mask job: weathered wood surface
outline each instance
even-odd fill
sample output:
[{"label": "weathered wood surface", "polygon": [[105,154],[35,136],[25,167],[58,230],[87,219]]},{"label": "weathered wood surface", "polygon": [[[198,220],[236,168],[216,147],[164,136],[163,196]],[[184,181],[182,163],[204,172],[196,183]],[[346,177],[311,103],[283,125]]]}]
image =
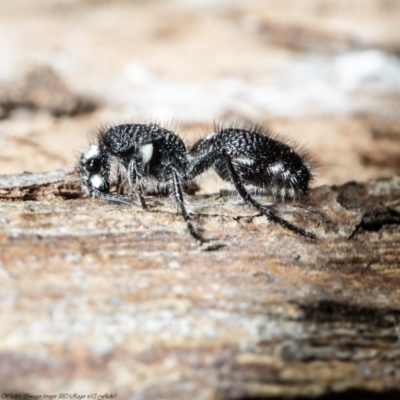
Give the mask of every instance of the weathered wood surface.
[{"label": "weathered wood surface", "polygon": [[117,393],[119,399],[230,399],[307,397],[330,398],[400,398],[400,200],[400,177],[314,189],[309,200],[276,205],[276,211],[292,222],[302,226],[319,236],[315,243],[271,223],[240,203],[240,198],[217,195],[187,196],[191,209],[200,215],[196,222],[206,235],[226,245],[215,250],[197,245],[190,237],[172,199],[154,198],[149,211],[82,197],[79,183],[69,169],[40,175],[26,174],[0,177],[0,314],[0,384],[2,392],[59,393]]}]

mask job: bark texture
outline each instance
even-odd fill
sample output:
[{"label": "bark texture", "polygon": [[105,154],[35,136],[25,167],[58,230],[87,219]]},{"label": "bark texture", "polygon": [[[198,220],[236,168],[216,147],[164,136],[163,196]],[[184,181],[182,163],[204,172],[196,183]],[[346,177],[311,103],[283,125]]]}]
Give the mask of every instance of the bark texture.
[{"label": "bark texture", "polygon": [[116,393],[120,399],[166,399],[341,398],[400,398],[400,250],[400,176],[389,178],[314,189],[309,198],[293,203],[277,204],[274,210],[288,220],[316,234],[318,239],[314,241],[300,237],[274,224],[243,205],[237,196],[213,195],[185,196],[205,237],[216,238],[215,242],[199,247],[189,235],[172,198],[150,198],[148,211],[84,197],[72,168],[48,173],[0,176],[0,302],[2,322],[0,326],[0,384],[2,392],[61,393]]}]

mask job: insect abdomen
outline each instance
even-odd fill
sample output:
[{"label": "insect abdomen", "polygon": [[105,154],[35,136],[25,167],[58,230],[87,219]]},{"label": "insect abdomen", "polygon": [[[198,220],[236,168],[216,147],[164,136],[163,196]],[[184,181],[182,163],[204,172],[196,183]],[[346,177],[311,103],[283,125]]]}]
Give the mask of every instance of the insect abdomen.
[{"label": "insect abdomen", "polygon": [[[252,185],[266,190],[274,195],[279,194],[282,198],[289,197],[295,197],[296,194],[307,194],[311,177],[310,167],[306,159],[297,153],[292,147],[285,143],[268,136],[266,131],[258,132],[254,132],[249,130],[232,128],[222,130],[214,136],[213,141],[215,147],[219,148],[224,147],[231,158],[234,166],[242,181],[247,185]],[[225,167],[224,162],[218,160],[214,167],[218,175],[226,181],[230,182],[230,177],[228,172]]]}]

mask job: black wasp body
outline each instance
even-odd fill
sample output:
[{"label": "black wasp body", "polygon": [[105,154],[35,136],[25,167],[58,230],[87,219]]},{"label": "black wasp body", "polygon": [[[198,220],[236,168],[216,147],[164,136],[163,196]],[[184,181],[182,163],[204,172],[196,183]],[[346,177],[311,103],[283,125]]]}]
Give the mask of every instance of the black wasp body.
[{"label": "black wasp body", "polygon": [[81,155],[79,169],[81,180],[91,195],[108,200],[131,204],[130,196],[117,193],[110,193],[111,167],[115,160],[126,172],[130,186],[139,199],[143,208],[147,208],[141,189],[154,183],[164,183],[170,186],[170,190],[173,194],[187,224],[190,234],[199,241],[204,241],[195,229],[184,203],[181,186],[183,182],[194,179],[206,171],[212,169],[224,180],[233,184],[242,198],[274,222],[301,235],[311,238],[316,236],[289,223],[272,212],[270,208],[257,202],[251,195],[245,186],[253,186],[267,190],[284,198],[307,193],[311,176],[309,164],[288,145],[269,136],[267,132],[261,129],[225,128],[199,141],[188,152],[182,140],[173,132],[154,124],[123,124],[100,131],[97,144],[89,145]]},{"label": "black wasp body", "polygon": [[289,197],[293,198],[299,194],[307,194],[311,178],[310,165],[304,156],[300,156],[294,149],[287,144],[274,138],[265,130],[261,128],[255,128],[247,129],[239,127],[217,129],[217,133],[212,134],[194,144],[190,150],[189,157],[193,166],[187,177],[191,179],[212,168],[223,180],[233,184],[244,201],[254,207],[271,220],[297,233],[310,238],[316,238],[313,234],[291,224],[273,213],[270,208],[257,202],[251,195],[245,186],[253,186],[284,198]]},{"label": "black wasp body", "polygon": [[91,195],[110,200],[130,204],[129,196],[114,193],[110,193],[110,174],[112,161],[116,161],[126,170],[130,185],[140,200],[142,207],[146,208],[145,200],[141,191],[141,187],[151,186],[155,183],[169,184],[172,192],[181,210],[191,235],[198,240],[202,240],[192,223],[190,215],[185,206],[182,194],[181,181],[186,180],[187,172],[190,168],[185,145],[181,139],[173,132],[154,124],[122,124],[99,132],[98,139],[98,144],[87,147],[81,156],[79,170],[82,182]]}]

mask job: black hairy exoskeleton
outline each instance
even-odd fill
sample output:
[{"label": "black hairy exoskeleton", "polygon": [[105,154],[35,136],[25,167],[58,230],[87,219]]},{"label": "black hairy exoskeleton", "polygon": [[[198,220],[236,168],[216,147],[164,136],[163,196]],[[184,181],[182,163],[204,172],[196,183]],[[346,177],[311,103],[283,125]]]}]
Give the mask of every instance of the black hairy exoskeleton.
[{"label": "black hairy exoskeleton", "polygon": [[98,144],[91,145],[84,150],[81,156],[79,166],[79,174],[84,185],[92,196],[96,196],[108,200],[131,204],[129,196],[117,193],[110,193],[110,177],[111,165],[115,161],[127,171],[128,181],[134,192],[138,197],[142,207],[146,208],[145,200],[142,193],[141,188],[155,184],[168,184],[182,212],[190,233],[195,239],[203,241],[191,221],[191,217],[184,203],[181,186],[181,182],[187,179],[187,173],[190,168],[187,152],[184,142],[173,132],[154,124],[123,124],[100,130],[98,137]]},{"label": "black hairy exoskeleton", "polygon": [[310,165],[305,156],[301,156],[289,145],[271,136],[269,132],[259,127],[249,129],[235,126],[226,128],[217,128],[216,132],[196,142],[189,151],[189,157],[192,166],[191,171],[187,174],[187,178],[193,179],[207,170],[212,169],[225,181],[233,184],[236,190],[246,203],[252,206],[272,221],[298,234],[315,239],[315,235],[295,226],[278,216],[267,206],[261,204],[252,197],[246,186],[251,186],[265,190],[275,195],[279,194],[282,198],[289,197],[293,198],[298,194],[307,194],[311,178]]}]

